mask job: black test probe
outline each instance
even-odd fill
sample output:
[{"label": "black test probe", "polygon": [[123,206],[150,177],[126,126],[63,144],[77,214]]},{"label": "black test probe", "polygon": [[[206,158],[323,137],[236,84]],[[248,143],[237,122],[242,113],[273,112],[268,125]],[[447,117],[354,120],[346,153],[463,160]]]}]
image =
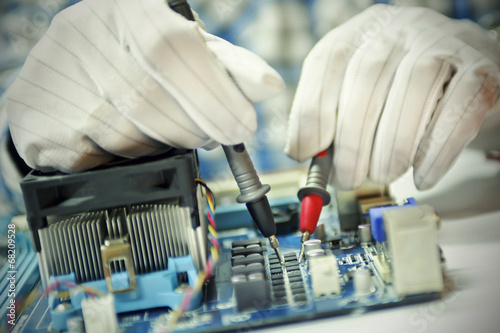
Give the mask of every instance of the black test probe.
[{"label": "black test probe", "polygon": [[[264,237],[267,237],[279,260],[283,264],[283,257],[280,252],[279,247],[279,243],[276,237],[276,227],[270,204],[265,194],[270,190],[270,185],[262,185],[249,155],[243,143],[232,146],[222,146],[229,164],[231,170],[240,190],[240,194],[237,198],[237,203],[245,203],[249,212],[258,228]],[[193,21],[195,20],[189,5],[186,0],[168,0],[168,4],[172,10],[182,15],[187,19]]]}]

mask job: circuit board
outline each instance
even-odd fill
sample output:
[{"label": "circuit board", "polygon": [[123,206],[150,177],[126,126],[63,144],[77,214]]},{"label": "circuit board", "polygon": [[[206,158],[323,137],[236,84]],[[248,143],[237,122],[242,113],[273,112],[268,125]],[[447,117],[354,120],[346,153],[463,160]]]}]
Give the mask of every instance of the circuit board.
[{"label": "circuit board", "polygon": [[[133,161],[76,174],[49,174],[31,173],[21,182],[28,214],[23,219],[30,228],[32,242],[22,247],[23,232],[28,239],[27,228],[18,234],[19,256],[16,260],[18,270],[16,322],[11,332],[152,332],[213,332],[251,330],[261,327],[420,302],[437,298],[443,289],[443,278],[436,233],[438,219],[432,207],[417,204],[412,198],[399,207],[383,192],[375,191],[375,197],[352,198],[346,201],[339,196],[322,209],[320,220],[312,239],[304,243],[305,257],[299,258],[302,241],[299,227],[300,203],[296,197],[270,201],[277,228],[276,235],[283,258],[279,259],[267,240],[258,234],[247,209],[242,205],[214,207],[213,194],[199,178],[196,152],[179,150],[141,161]],[[1,273],[7,273],[7,264]]]},{"label": "circuit board", "polygon": [[[219,262],[215,269],[213,277],[205,287],[202,305],[194,310],[186,312],[179,320],[176,326],[176,332],[210,332],[251,330],[261,327],[334,316],[431,300],[440,296],[437,292],[425,293],[400,297],[395,291],[391,283],[386,281],[374,263],[374,258],[378,255],[376,246],[369,244],[361,245],[355,232],[339,232],[337,216],[331,215],[322,220],[328,240],[321,245],[326,255],[333,255],[337,262],[338,269],[333,278],[339,281],[340,292],[327,295],[318,296],[313,289],[311,272],[308,259],[298,263],[298,255],[300,247],[300,234],[296,232],[279,236],[280,247],[284,255],[285,264],[281,265],[272,251],[252,228],[225,231],[220,233],[221,252]],[[122,332],[165,332],[171,313],[168,308],[157,308],[141,311],[119,314],[118,321]],[[51,328],[51,321],[46,297],[41,297],[20,315],[13,332],[55,332]],[[358,270],[368,271],[370,276],[370,293],[361,295],[355,291],[353,277]],[[256,288],[244,283],[239,291],[233,276],[249,275],[260,271],[263,275]],[[255,291],[264,289],[264,296],[254,295]]]}]

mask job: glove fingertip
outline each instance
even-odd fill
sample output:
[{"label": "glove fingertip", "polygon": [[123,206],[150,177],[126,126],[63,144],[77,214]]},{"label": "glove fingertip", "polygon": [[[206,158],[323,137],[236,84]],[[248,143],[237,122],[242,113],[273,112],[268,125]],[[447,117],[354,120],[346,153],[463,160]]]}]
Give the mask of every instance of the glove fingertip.
[{"label": "glove fingertip", "polygon": [[284,153],[292,159],[300,163],[302,163],[316,155],[320,151],[317,146],[309,145],[307,140],[303,140],[303,136],[294,135],[289,132],[287,141],[284,149]]},{"label": "glove fingertip", "polygon": [[269,70],[258,77],[259,76],[251,77],[246,76],[253,76],[252,72],[247,74],[239,72],[231,71],[234,79],[237,84],[246,97],[253,103],[261,102],[277,95],[284,90],[285,84],[282,78],[275,72]]},{"label": "glove fingertip", "polygon": [[268,93],[269,97],[277,95],[285,89],[285,83],[283,79],[278,73],[278,72],[273,69],[269,66],[269,71],[263,75],[261,80],[264,86],[269,89]]},{"label": "glove fingertip", "polygon": [[307,158],[302,158],[300,154],[294,145],[287,143],[284,149],[284,153],[290,158],[300,163],[305,161],[306,159]]},{"label": "glove fingertip", "polygon": [[208,48],[221,64],[230,74],[234,81],[249,100],[253,102],[257,102],[265,100],[278,94],[284,89],[285,84],[279,73],[275,70],[263,59],[250,51],[246,49],[232,44],[218,37],[203,31],[200,31],[201,36],[203,37]]},{"label": "glove fingertip", "polygon": [[439,177],[433,176],[435,177],[430,177],[430,175],[422,175],[419,171],[418,169],[414,171],[414,183],[416,187],[419,191],[423,191],[428,190],[434,187],[438,182],[441,178],[441,176]]}]

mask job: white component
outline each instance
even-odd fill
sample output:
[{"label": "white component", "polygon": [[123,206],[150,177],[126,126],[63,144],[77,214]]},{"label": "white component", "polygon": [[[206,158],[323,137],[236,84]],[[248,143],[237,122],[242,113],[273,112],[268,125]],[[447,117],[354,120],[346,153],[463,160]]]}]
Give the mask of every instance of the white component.
[{"label": "white component", "polygon": [[26,215],[18,215],[13,217],[12,216],[11,223],[15,224],[17,230],[29,230],[29,226],[28,224]]},{"label": "white component", "polygon": [[376,269],[379,273],[381,277],[386,283],[390,283],[392,280],[391,275],[391,271],[386,259],[382,256],[374,255],[373,258],[373,262]]},{"label": "white component", "polygon": [[81,304],[86,333],[100,333],[104,332],[109,333],[114,333],[118,332],[118,322],[114,302],[114,297],[111,295],[107,295],[99,298],[87,298],[82,300]]},{"label": "white component", "polygon": [[358,226],[359,240],[360,238],[361,245],[365,245],[372,242],[371,225],[369,224],[363,224]]},{"label": "white component", "polygon": [[67,329],[67,333],[85,333],[84,323],[82,317],[71,317],[66,320]]},{"label": "white component", "polygon": [[330,254],[325,256],[313,256],[308,259],[309,269],[314,296],[319,297],[323,295],[328,295],[340,292],[340,284],[339,280],[337,258],[333,255]]},{"label": "white component", "polygon": [[361,296],[365,296],[370,294],[373,293],[374,289],[370,271],[364,269],[360,269],[354,272],[353,280],[354,288],[356,294]]},{"label": "white component", "polygon": [[384,211],[383,216],[392,262],[392,268],[393,284],[398,295],[402,296],[421,293],[434,292],[438,292],[443,290],[443,279],[437,242],[437,236],[436,227],[438,220],[433,208],[427,204],[418,206]]}]

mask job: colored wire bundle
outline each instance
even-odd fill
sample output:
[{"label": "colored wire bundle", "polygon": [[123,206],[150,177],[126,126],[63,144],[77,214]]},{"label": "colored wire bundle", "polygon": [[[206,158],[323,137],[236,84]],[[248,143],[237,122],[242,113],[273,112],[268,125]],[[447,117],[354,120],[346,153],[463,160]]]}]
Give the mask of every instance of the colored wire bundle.
[{"label": "colored wire bundle", "polygon": [[217,250],[216,257],[218,261],[218,252],[220,245],[217,240],[216,224],[214,219],[215,211],[216,204],[214,195],[210,189],[202,179],[198,178],[194,180],[205,188],[206,192],[207,203],[209,208],[207,211],[207,218],[210,223],[208,227],[209,233],[209,239],[213,246]]},{"label": "colored wire bundle", "polygon": [[197,178],[194,180],[205,189],[205,194],[208,206],[207,215],[206,215],[209,222],[208,228],[209,234],[209,239],[212,245],[210,249],[210,254],[207,260],[205,270],[200,272],[193,287],[189,287],[186,291],[179,307],[179,308],[173,311],[169,319],[166,332],[173,332],[180,316],[188,310],[194,296],[200,293],[206,281],[211,277],[214,267],[219,259],[219,253],[220,245],[217,239],[218,235],[217,235],[215,219],[215,198],[212,192],[205,182],[201,178]]},{"label": "colored wire bundle", "polygon": [[57,292],[57,297],[62,298],[69,296],[69,291],[58,291],[57,289],[59,286],[63,286],[69,289],[78,289],[86,293],[89,297],[94,298],[97,296],[103,297],[105,294],[99,290],[87,287],[83,285],[78,285],[72,282],[66,281],[61,281],[55,280],[44,290],[44,294],[47,295],[51,294],[53,292]]}]

